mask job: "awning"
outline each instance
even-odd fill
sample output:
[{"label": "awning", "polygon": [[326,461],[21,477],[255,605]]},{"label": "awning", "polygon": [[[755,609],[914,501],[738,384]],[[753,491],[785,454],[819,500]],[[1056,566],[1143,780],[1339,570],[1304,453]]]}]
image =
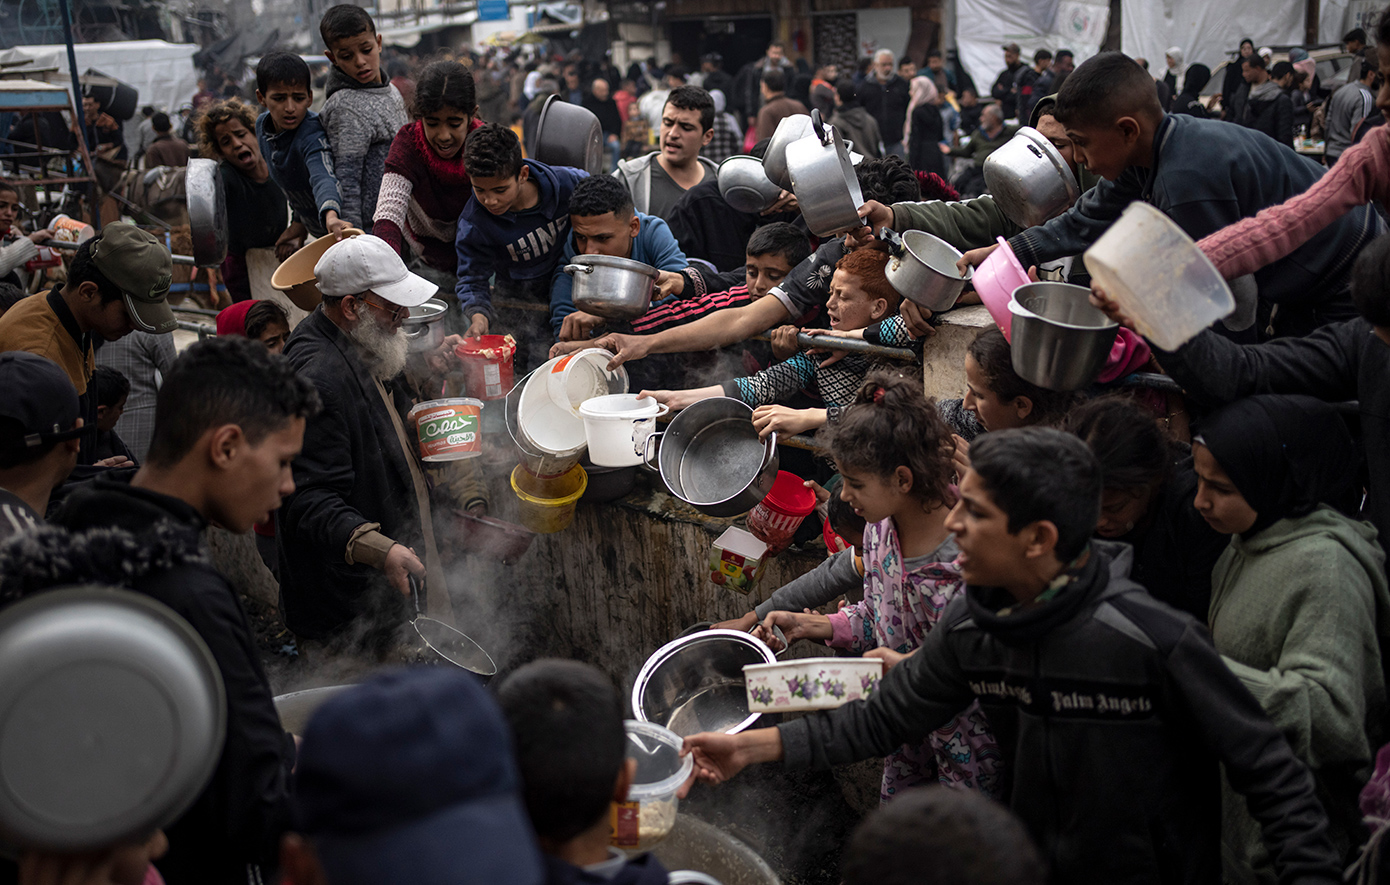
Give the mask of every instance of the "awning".
[{"label": "awning", "polygon": [[378,28],[384,44],[404,48],[411,48],[417,45],[423,35],[440,31],[446,28],[471,25],[479,19],[476,9],[454,14],[433,13],[412,19],[402,20],[400,24],[392,23]]}]

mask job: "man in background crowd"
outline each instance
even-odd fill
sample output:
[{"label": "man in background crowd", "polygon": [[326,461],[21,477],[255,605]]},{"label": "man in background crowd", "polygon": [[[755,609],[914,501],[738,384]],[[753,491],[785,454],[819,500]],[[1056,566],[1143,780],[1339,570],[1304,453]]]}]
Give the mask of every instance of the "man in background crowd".
[{"label": "man in background crowd", "polygon": [[894,71],[894,58],[891,51],[884,49],[875,53],[872,74],[859,87],[857,93],[860,103],[877,121],[884,147],[885,156],[892,154],[904,156],[903,133],[907,110],[911,98],[908,83]]},{"label": "man in background crowd", "polygon": [[1011,42],[1002,46],[1005,66],[997,78],[991,89],[992,97],[1001,104],[1004,119],[1016,117],[1016,95],[1014,89],[1014,78],[1024,66],[1020,59],[1021,50],[1017,43]]}]

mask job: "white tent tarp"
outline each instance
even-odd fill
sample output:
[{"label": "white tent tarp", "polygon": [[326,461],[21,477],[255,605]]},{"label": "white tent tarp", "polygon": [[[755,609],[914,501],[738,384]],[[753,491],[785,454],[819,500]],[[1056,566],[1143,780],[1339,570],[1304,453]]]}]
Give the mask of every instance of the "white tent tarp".
[{"label": "white tent tarp", "polygon": [[982,99],[988,101],[990,87],[1004,67],[1001,46],[1008,43],[1019,43],[1024,63],[1031,64],[1033,52],[1043,47],[1055,51],[1063,47],[1072,51],[1078,64],[1096,53],[1103,42],[1108,28],[1109,8],[1107,0],[956,0],[956,39],[962,63],[982,93]]},{"label": "white tent tarp", "polygon": [[[200,48],[195,44],[175,44],[157,40],[79,44],[75,46],[78,74],[94,68],[137,89],[139,106],[154,105],[174,114],[182,104],[190,101],[197,90],[198,73],[191,60]],[[34,59],[37,67],[58,67],[58,73],[46,76],[50,83],[70,88],[69,66],[65,47],[61,45],[16,46],[8,54],[13,58],[15,52]]]}]

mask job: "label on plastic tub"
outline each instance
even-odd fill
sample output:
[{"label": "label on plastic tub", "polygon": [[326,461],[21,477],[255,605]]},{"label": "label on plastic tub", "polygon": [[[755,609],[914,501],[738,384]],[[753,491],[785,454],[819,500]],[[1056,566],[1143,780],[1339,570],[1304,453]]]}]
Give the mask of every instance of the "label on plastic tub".
[{"label": "label on plastic tub", "polygon": [[640,803],[633,801],[611,802],[610,833],[610,844],[615,847],[632,849],[640,845]]},{"label": "label on plastic tub", "polygon": [[456,399],[433,401],[416,406],[408,416],[415,422],[418,437],[420,456],[423,461],[440,461],[474,457],[481,453],[481,434],[480,425],[481,403],[476,400]]}]

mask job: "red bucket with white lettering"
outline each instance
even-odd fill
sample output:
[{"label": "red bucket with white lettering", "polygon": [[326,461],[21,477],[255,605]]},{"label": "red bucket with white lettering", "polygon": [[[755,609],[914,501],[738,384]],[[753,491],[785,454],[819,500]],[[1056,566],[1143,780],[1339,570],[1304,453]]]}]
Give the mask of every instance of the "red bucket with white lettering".
[{"label": "red bucket with white lettering", "polygon": [[484,335],[474,338],[468,338],[455,348],[455,354],[461,361],[467,392],[483,400],[492,400],[504,398],[513,386],[513,357],[517,346],[512,335]]},{"label": "red bucket with white lettering", "polygon": [[770,491],[760,503],[747,515],[747,526],[749,531],[768,545],[768,555],[777,554],[788,547],[797,529],[805,518],[815,509],[816,499],[814,491],[806,487],[801,478],[787,471],[779,471]]},{"label": "red bucket with white lettering", "polygon": [[484,404],[476,398],[448,398],[421,403],[410,410],[406,416],[416,428],[421,459],[426,462],[442,462],[477,457],[481,452],[481,412]]}]

